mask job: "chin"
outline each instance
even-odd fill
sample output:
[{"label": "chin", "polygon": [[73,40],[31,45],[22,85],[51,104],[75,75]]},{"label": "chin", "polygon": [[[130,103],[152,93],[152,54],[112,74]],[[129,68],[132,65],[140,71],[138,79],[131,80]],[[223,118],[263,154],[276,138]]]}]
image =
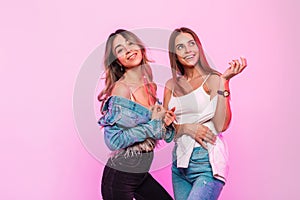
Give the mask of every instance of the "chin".
[{"label": "chin", "polygon": [[132,68],[140,66],[142,63],[140,62],[133,62],[128,64],[128,68]]},{"label": "chin", "polygon": [[185,63],[186,68],[187,67],[190,67],[191,68],[196,66],[196,63],[192,63],[188,62],[190,63]]}]

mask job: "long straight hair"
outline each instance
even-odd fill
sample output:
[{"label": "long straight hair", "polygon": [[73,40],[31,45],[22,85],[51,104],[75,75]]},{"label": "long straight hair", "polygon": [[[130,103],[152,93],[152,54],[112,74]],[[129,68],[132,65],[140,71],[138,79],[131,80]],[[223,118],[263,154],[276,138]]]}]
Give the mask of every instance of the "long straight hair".
[{"label": "long straight hair", "polygon": [[[141,40],[133,33],[129,31],[123,29],[119,29],[114,32],[114,33],[110,34],[107,40],[105,50],[104,56],[105,78],[105,86],[98,96],[98,100],[103,103],[102,104],[101,108],[102,107],[104,102],[111,94],[113,88],[116,82],[122,77],[125,72],[124,68],[123,67],[118,61],[117,57],[114,55],[113,50],[113,42],[117,35],[121,35],[123,37],[127,40],[132,42],[136,44],[140,47],[142,55],[142,60],[140,65],[142,66],[143,72],[144,75],[148,83],[152,83],[153,79],[152,71],[149,64],[149,60],[146,55],[146,50],[145,46]],[[151,94],[154,92],[153,89],[150,89],[151,95],[156,96],[156,94]]]},{"label": "long straight hair", "polygon": [[189,33],[193,38],[194,39],[199,50],[199,65],[202,70],[206,73],[209,74],[209,73],[221,75],[220,74],[217,70],[212,69],[207,61],[202,45],[198,37],[195,32],[190,29],[185,27],[175,29],[172,33],[169,39],[169,58],[172,71],[172,75],[174,79],[176,79],[178,75],[185,75],[185,72],[184,67],[179,61],[176,54],[175,44],[175,40],[178,35],[182,33]]}]

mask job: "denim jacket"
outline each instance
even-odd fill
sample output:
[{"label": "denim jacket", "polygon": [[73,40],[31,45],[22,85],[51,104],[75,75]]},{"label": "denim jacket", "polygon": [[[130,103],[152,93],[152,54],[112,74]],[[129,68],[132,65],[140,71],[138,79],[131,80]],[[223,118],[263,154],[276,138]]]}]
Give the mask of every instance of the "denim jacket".
[{"label": "denim jacket", "polygon": [[168,143],[172,141],[175,132],[174,128],[170,126],[166,128],[165,127],[161,119],[155,119],[151,120],[152,112],[145,107],[137,103],[125,98],[117,96],[112,96],[107,99],[102,108],[103,116],[99,119],[98,124],[104,127],[104,136],[106,145],[108,146],[110,150],[117,150],[126,148],[136,143],[145,141],[149,138],[156,140],[164,139]]}]

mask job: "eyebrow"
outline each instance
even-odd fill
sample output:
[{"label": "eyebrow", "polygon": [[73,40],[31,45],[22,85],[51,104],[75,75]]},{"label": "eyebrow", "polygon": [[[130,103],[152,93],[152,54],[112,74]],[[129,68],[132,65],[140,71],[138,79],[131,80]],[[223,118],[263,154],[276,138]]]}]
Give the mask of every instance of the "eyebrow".
[{"label": "eyebrow", "polygon": [[[115,52],[117,48],[122,46],[122,44],[118,44],[114,49]],[[132,40],[126,39],[125,38],[125,43],[129,42],[130,41]]]},{"label": "eyebrow", "polygon": [[[190,40],[186,43],[190,43],[192,41],[196,41],[193,39]],[[176,47],[180,45],[183,45],[183,43],[180,43],[175,46]]]}]

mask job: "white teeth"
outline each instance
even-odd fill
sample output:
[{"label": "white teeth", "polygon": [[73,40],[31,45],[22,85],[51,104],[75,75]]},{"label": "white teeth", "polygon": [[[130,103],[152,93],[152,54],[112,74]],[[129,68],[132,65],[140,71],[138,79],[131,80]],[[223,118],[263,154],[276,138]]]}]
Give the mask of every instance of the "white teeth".
[{"label": "white teeth", "polygon": [[131,55],[127,58],[128,60],[133,59],[135,58],[136,54],[135,53]]},{"label": "white teeth", "polygon": [[190,56],[185,57],[185,59],[190,59],[194,57],[194,55],[190,55]]}]

